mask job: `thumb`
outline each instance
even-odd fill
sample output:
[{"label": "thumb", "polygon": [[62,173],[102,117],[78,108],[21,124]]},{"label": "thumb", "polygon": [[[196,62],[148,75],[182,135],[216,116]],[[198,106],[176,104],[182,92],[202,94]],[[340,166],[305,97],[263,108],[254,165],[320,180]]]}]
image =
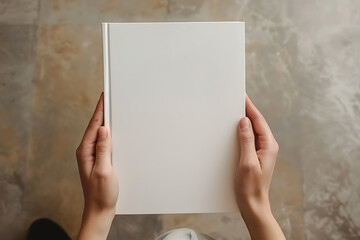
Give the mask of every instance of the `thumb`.
[{"label": "thumb", "polygon": [[253,131],[251,122],[250,122],[249,118],[245,117],[240,120],[238,130],[238,136],[241,150],[240,161],[245,160],[249,157],[254,155],[255,153],[256,155],[255,143],[255,139]]},{"label": "thumb", "polygon": [[98,130],[98,134],[96,146],[96,155],[95,166],[97,166],[97,168],[103,169],[108,167],[111,166],[111,158],[112,146],[111,137],[107,128],[103,126],[101,126]]}]

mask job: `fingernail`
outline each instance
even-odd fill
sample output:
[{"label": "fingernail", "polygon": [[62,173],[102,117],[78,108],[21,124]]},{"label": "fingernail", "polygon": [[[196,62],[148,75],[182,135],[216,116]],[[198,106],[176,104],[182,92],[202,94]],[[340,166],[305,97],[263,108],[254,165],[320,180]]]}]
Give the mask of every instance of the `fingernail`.
[{"label": "fingernail", "polygon": [[246,117],[245,117],[241,119],[240,122],[240,128],[243,129],[248,129],[250,126],[250,120]]},{"label": "fingernail", "polygon": [[107,131],[105,127],[101,127],[99,131],[99,138],[105,139],[107,136]]}]

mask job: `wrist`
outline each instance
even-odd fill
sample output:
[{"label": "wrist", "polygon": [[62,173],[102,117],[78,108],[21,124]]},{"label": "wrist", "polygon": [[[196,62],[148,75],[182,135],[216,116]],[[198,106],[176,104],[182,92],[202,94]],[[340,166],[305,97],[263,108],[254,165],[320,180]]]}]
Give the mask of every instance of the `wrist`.
[{"label": "wrist", "polygon": [[239,207],[242,217],[248,229],[252,239],[265,239],[262,237],[258,237],[259,229],[274,229],[279,227],[272,213],[270,203],[268,197],[262,197],[264,198],[259,198],[247,199],[246,201],[242,201],[242,203]]},{"label": "wrist", "polygon": [[81,227],[78,239],[106,239],[107,236],[109,232],[111,225],[112,222],[115,215],[115,209],[100,210],[87,207],[84,208],[84,209]]},{"label": "wrist", "polygon": [[265,217],[272,216],[270,202],[267,196],[263,195],[265,196],[259,197],[248,198],[241,200],[238,204],[240,212],[244,220],[245,221],[249,221],[253,222],[258,221]]},{"label": "wrist", "polygon": [[269,201],[258,203],[254,201],[246,207],[248,208],[242,207],[241,214],[248,229],[252,239],[261,239],[265,240],[270,239],[285,239],[285,238],[277,222],[272,213]]}]

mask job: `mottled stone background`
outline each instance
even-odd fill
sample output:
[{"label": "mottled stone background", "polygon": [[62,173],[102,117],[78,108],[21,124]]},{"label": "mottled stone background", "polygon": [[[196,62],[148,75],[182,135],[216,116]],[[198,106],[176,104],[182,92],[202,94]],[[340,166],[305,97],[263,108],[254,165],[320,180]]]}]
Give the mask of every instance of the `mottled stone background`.
[{"label": "mottled stone background", "polygon": [[[90,117],[102,88],[102,48],[100,23],[104,21],[128,22],[133,21],[216,21],[239,20],[246,22],[246,66],[247,92],[266,117],[280,145],[280,152],[272,184],[271,197],[273,211],[288,239],[360,239],[360,21],[360,0],[292,0],[255,1],[243,0],[102,0],[0,0],[0,239],[23,239],[30,224],[36,218],[47,217],[59,222],[74,239],[80,226],[83,199],[74,152]],[[250,239],[240,214],[202,214],[198,215],[162,215],[116,216],[108,239],[151,239],[163,232],[176,227],[189,227],[207,233],[219,240]]]}]

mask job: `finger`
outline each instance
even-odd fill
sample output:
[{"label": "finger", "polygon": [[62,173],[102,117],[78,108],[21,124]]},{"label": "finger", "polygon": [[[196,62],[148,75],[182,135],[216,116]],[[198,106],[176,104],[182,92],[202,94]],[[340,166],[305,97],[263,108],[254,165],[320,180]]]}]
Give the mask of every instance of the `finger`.
[{"label": "finger", "polygon": [[241,150],[240,153],[240,162],[248,162],[254,159],[257,159],[256,154],[255,143],[255,139],[252,127],[250,120],[246,117],[245,117],[240,120],[238,127],[238,137],[240,145]]},{"label": "finger", "polygon": [[112,145],[111,137],[107,128],[103,126],[99,128],[98,132],[98,136],[96,146],[96,155],[95,164],[94,168],[96,168],[96,170],[102,172],[111,169],[111,154],[112,148],[111,143]]},{"label": "finger", "polygon": [[89,123],[82,140],[82,144],[86,144],[85,145],[96,143],[97,138],[97,134],[99,127],[103,125],[103,121],[104,117],[103,114],[104,110],[103,101],[103,93],[101,93],[101,95],[99,99],[96,107],[92,117]]},{"label": "finger", "polygon": [[84,177],[89,177],[92,169],[94,165],[94,158],[91,153],[91,150],[87,149],[83,149],[85,148],[81,145],[77,148],[76,153],[77,160],[80,176],[83,180]]},{"label": "finger", "polygon": [[265,119],[258,109],[257,109],[248,96],[247,94],[246,96],[246,116],[250,119],[254,129],[254,131],[258,137],[265,140],[269,140],[269,141],[274,139],[273,135]]}]

